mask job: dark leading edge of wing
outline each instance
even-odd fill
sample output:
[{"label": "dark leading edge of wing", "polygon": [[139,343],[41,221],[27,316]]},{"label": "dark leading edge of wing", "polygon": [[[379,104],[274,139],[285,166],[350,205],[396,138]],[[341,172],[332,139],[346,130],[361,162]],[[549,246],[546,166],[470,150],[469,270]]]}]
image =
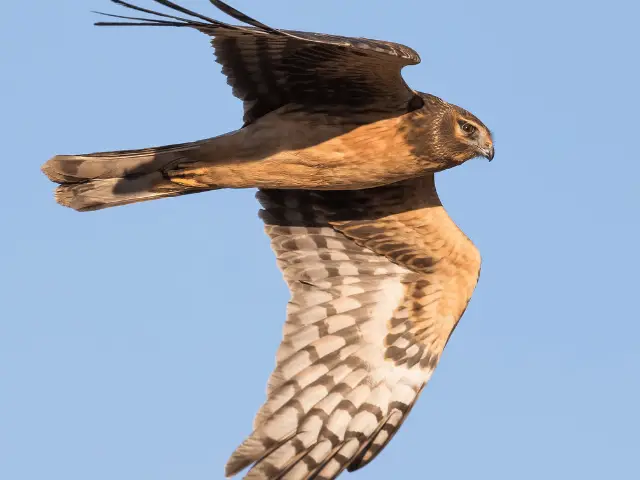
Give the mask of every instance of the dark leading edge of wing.
[{"label": "dark leading edge of wing", "polygon": [[96,22],[97,26],[169,26],[194,28],[211,36],[217,60],[221,65],[235,96],[243,100],[245,111],[244,121],[248,123],[286,104],[299,104],[311,110],[341,107],[348,111],[377,111],[393,115],[403,114],[415,94],[402,79],[400,72],[404,66],[420,63],[420,58],[414,50],[403,45],[389,42],[324,34],[274,29],[242,13],[219,0],[209,0],[213,5],[233,18],[251,26],[230,25],[189,10],[167,0],[152,0],[173,10],[176,15],[157,12],[119,0],[110,0],[118,5],[155,16],[151,18],[123,16],[97,12],[103,15],[128,21]]}]

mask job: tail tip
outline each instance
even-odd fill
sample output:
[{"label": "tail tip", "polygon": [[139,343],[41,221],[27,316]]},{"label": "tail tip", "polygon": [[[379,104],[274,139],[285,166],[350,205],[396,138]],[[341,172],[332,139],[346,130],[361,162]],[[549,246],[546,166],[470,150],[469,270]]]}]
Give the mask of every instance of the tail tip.
[{"label": "tail tip", "polygon": [[77,182],[78,178],[74,176],[66,174],[64,172],[63,166],[64,156],[56,155],[51,158],[40,167],[41,171],[46,175],[49,180],[59,184]]},{"label": "tail tip", "polygon": [[111,206],[110,204],[94,199],[89,195],[85,195],[81,187],[86,187],[91,188],[91,184],[72,184],[70,185],[62,185],[56,188],[54,195],[56,202],[60,205],[74,210],[79,212],[83,212],[99,210]]},{"label": "tail tip", "polygon": [[56,189],[54,194],[56,202],[62,206],[67,207],[73,209],[77,211],[84,211],[83,209],[79,208],[75,205],[76,194],[67,186],[62,185],[57,188]]}]

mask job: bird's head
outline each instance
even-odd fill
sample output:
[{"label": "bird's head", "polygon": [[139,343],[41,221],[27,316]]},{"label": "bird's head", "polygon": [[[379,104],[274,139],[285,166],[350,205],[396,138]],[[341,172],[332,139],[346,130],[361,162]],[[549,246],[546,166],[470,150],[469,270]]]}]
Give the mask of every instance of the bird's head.
[{"label": "bird's head", "polygon": [[441,132],[441,138],[445,145],[451,159],[457,162],[462,163],[472,158],[481,156],[487,158],[490,162],[494,156],[494,147],[491,131],[477,117],[466,110],[453,104],[447,104],[449,105],[442,117],[440,126]]},{"label": "bird's head", "polygon": [[491,161],[494,156],[494,148],[492,135],[489,129],[476,116],[464,109],[441,99],[433,95],[420,93],[421,105],[416,111],[418,115],[417,120],[424,123],[424,117],[432,120],[427,122],[429,135],[432,137],[431,144],[432,151],[430,155],[434,155],[448,163],[450,167],[479,156],[484,157]]}]

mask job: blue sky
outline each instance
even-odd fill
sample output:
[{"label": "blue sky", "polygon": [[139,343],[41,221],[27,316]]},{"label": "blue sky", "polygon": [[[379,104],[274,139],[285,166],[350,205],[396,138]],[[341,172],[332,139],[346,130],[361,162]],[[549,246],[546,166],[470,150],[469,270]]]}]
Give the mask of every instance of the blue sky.
[{"label": "blue sky", "polygon": [[[90,10],[119,10],[104,0],[35,0],[4,4],[0,31],[2,164],[0,265],[0,478],[15,480],[191,480],[221,478],[224,461],[250,431],[252,418],[262,401],[281,333],[287,294],[257,215],[252,191],[215,192],[84,214],[58,207],[39,166],[53,154],[136,148],[196,140],[238,128],[242,105],[232,96],[202,34],[178,29],[97,29]],[[477,114],[496,134],[496,159],[490,164],[480,159],[438,176],[438,185],[446,208],[483,254],[483,275],[470,306],[445,353],[436,374],[401,431],[374,464],[346,478],[540,479],[637,478],[640,422],[640,329],[637,312],[640,229],[639,83],[640,3],[629,1],[425,1],[313,2],[236,0],[233,5],[273,26],[386,39],[408,44],[420,52],[423,63],[405,70],[405,78],[414,88],[436,94]],[[182,0],[186,6],[217,16],[206,0]]]}]

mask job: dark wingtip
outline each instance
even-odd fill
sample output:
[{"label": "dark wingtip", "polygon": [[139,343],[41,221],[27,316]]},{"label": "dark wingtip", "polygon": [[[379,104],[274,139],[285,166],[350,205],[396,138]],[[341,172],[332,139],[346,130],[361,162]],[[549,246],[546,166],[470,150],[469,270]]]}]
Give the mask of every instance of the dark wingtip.
[{"label": "dark wingtip", "polygon": [[[96,14],[130,21],[126,22],[114,21],[103,21],[95,22],[94,26],[161,26],[192,27],[205,32],[212,28],[226,28],[241,31],[248,31],[248,27],[228,24],[214,19],[183,7],[170,0],[152,0],[156,3],[193,18],[188,18],[172,15],[141,7],[122,0],[110,0],[115,4],[129,9],[170,20],[164,20],[156,18],[149,18],[133,17],[118,15],[95,11]],[[219,0],[210,0],[211,4],[219,10],[237,20],[267,33],[296,38],[290,33],[275,29],[248,16],[224,2]]]},{"label": "dark wingtip", "polygon": [[239,21],[255,27],[270,33],[283,35],[283,33],[279,30],[273,28],[251,17],[243,13],[224,2],[220,0],[209,0],[211,4],[224,13]]}]

